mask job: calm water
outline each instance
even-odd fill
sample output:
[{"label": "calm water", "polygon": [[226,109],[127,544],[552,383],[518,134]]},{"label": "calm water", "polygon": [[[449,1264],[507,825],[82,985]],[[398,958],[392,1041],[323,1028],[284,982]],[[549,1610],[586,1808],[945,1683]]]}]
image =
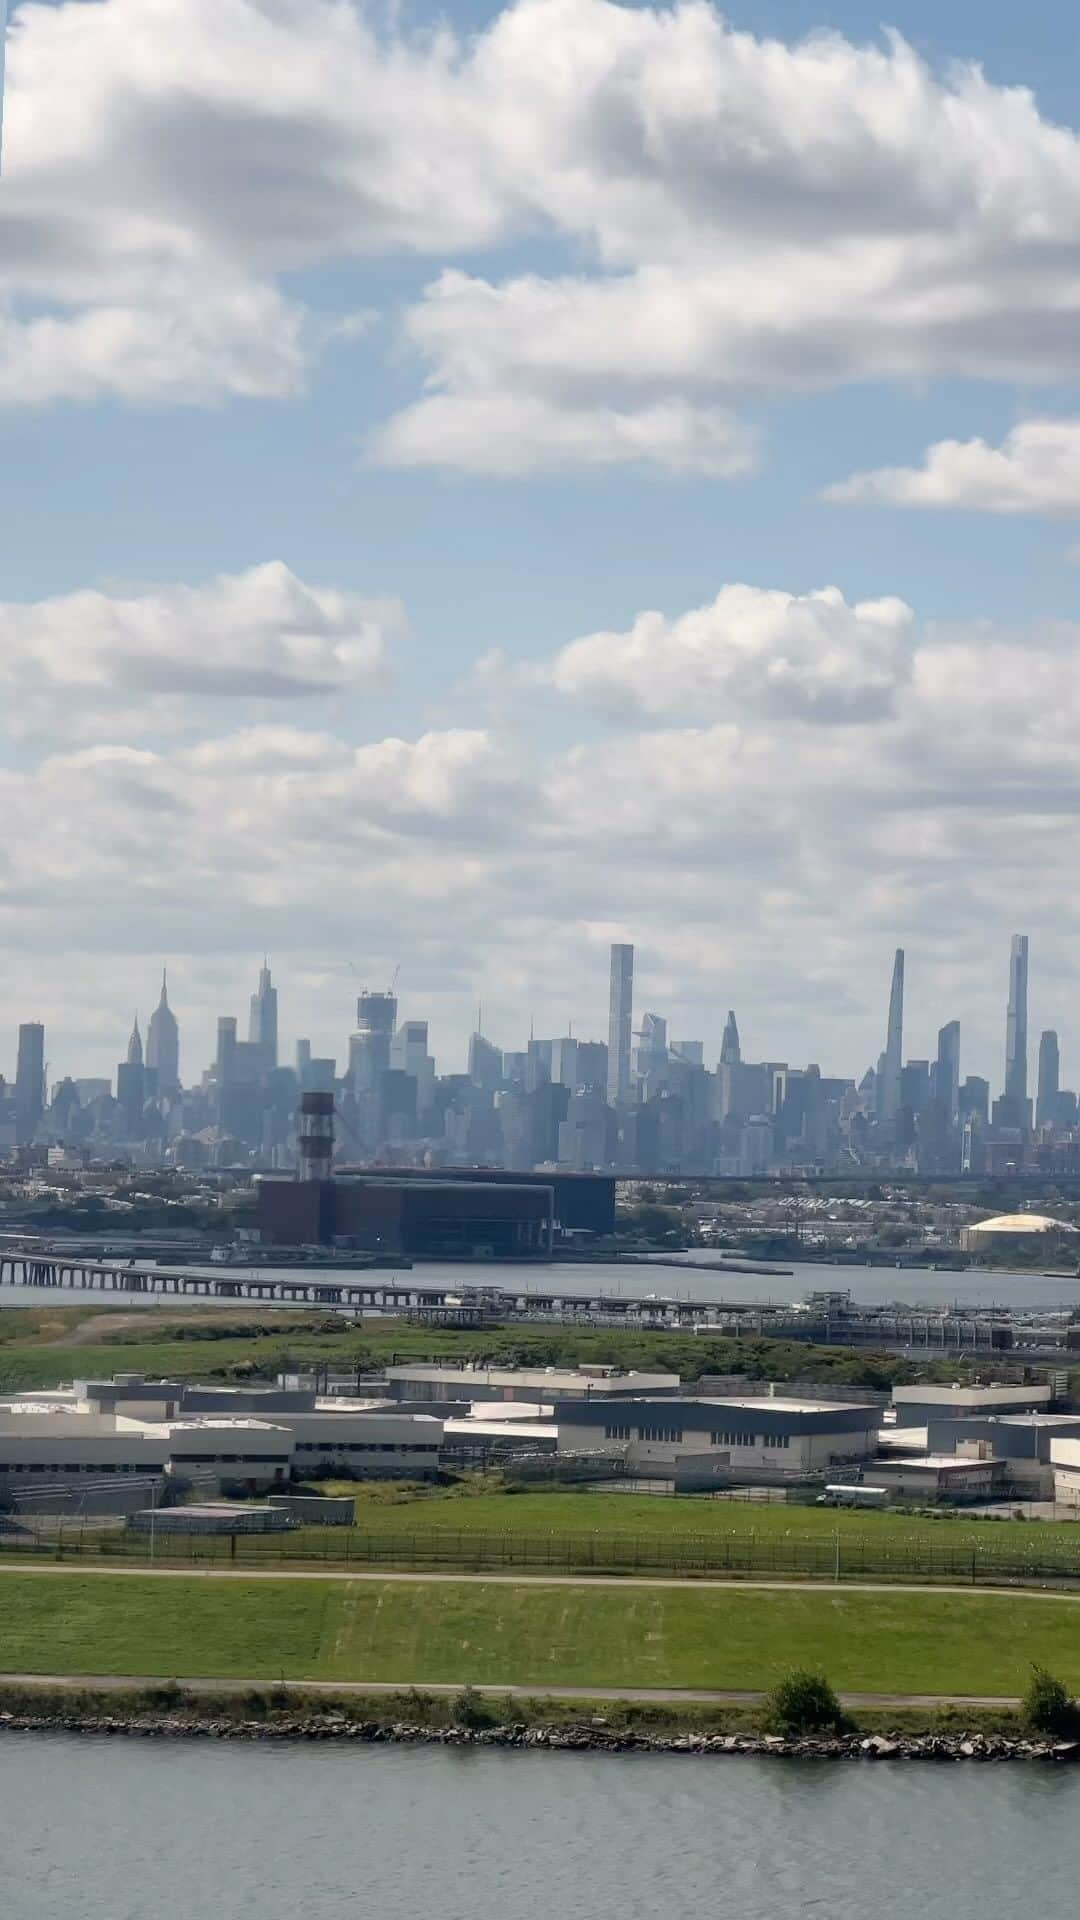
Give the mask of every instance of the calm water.
[{"label": "calm water", "polygon": [[[1018,1309],[1080,1307],[1080,1279],[1053,1280],[1032,1272],[956,1273],[794,1262],[791,1273],[747,1274],[700,1271],[689,1276],[684,1269],[694,1264],[690,1257],[676,1265],[657,1266],[649,1272],[622,1264],[526,1266],[491,1263],[417,1264],[404,1279],[456,1286],[495,1286],[519,1293],[552,1291],[583,1296],[656,1294],[662,1297],[748,1304],[802,1301],[814,1289],[847,1289],[864,1305],[900,1301],[914,1305],[1005,1305]],[[99,1299],[122,1307],[165,1305],[171,1310],[187,1305],[208,1306],[206,1299],[180,1297],[163,1301],[138,1295],[88,1293],[0,1286],[0,1307],[39,1303],[72,1304]],[[332,1281],[333,1273],[266,1267],[267,1278],[277,1274]]]},{"label": "calm water", "polygon": [[1040,1920],[1073,1920],[1077,1862],[1066,1837],[1080,1810],[1080,1774],[1021,1766],[844,1765],[715,1759],[471,1754],[438,1751],[276,1748],[0,1735],[4,1905],[15,1920],[188,1920],[201,1915],[258,1920],[428,1920],[541,1920],[569,1914],[592,1920],[697,1920],[714,1912],[749,1920],[866,1920],[1004,1920],[1036,1912]]}]

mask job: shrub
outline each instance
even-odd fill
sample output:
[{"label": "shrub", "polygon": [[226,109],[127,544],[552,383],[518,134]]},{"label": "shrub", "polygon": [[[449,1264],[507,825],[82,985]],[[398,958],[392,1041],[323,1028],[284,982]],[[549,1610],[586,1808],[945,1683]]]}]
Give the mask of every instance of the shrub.
[{"label": "shrub", "polygon": [[485,1702],[484,1697],[473,1687],[466,1685],[457,1697],[455,1704],[454,1719],[456,1724],[462,1727],[474,1729],[488,1727],[495,1723],[495,1717]]},{"label": "shrub", "polygon": [[805,1670],[793,1670],[782,1678],[767,1697],[767,1718],[769,1725],[781,1734],[794,1735],[842,1730],[847,1724],[846,1717],[835,1692],[824,1675]]},{"label": "shrub", "polygon": [[1023,1715],[1029,1727],[1039,1733],[1060,1735],[1074,1732],[1076,1723],[1076,1710],[1063,1683],[1044,1669],[1036,1665],[1032,1669],[1031,1678],[1023,1700]]}]

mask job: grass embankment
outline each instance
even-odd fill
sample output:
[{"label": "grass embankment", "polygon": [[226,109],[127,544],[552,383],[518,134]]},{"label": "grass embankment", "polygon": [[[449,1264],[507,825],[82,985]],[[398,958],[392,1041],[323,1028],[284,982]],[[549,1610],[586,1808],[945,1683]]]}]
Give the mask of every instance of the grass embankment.
[{"label": "grass embankment", "polygon": [[[90,1373],[105,1377],[120,1369],[179,1378],[273,1377],[284,1364],[323,1361],[342,1367],[376,1368],[391,1358],[445,1358],[462,1364],[472,1359],[500,1364],[572,1366],[583,1362],[676,1372],[688,1380],[713,1372],[780,1381],[799,1379],[880,1387],[917,1378],[920,1369],[898,1356],[791,1342],[627,1330],[508,1327],[467,1333],[412,1326],[402,1319],[366,1320],[358,1327],[318,1309],[307,1312],[224,1306],[214,1309],[136,1308],[120,1296],[115,1306],[85,1305],[10,1309],[0,1313],[0,1391],[52,1386]],[[962,1363],[944,1368],[944,1378],[971,1371]]]},{"label": "grass embankment", "polygon": [[1019,1696],[1034,1662],[1047,1666],[1074,1689],[1080,1686],[1080,1604],[1056,1597],[859,1592],[461,1583],[8,1574],[0,1589],[0,1657],[6,1672],[370,1683],[764,1690],[793,1665],[821,1669],[842,1692]]}]

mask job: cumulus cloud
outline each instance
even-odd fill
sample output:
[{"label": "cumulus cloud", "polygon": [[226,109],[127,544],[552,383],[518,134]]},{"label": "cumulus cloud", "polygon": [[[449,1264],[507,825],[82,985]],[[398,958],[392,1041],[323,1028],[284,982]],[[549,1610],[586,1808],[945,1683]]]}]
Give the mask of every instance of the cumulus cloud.
[{"label": "cumulus cloud", "polygon": [[[743,463],[723,411],[743,392],[955,373],[991,379],[1057,380],[1080,371],[1080,138],[1044,120],[1029,91],[992,85],[971,66],[939,77],[898,38],[860,47],[833,33],[790,44],[734,30],[709,4],[627,7],[604,0],[516,0],[468,42],[447,33],[379,32],[350,0],[64,0],[20,7],[12,39],[0,243],[0,401],[116,396],[157,403],[294,392],[326,335],[303,310],[295,275],[330,262],[409,252],[447,267],[408,317],[407,334],[427,363],[431,392],[374,440],[383,458],[492,471],[624,459],[675,471],[730,472]],[[460,273],[462,255],[538,240],[566,256],[549,274],[484,282]],[[501,429],[485,466],[492,415],[504,406],[525,421],[516,463]]]},{"label": "cumulus cloud", "polygon": [[572,467],[601,468],[627,464],[655,468],[675,476],[696,474],[725,479],[751,470],[757,463],[756,436],[719,407],[694,407],[678,399],[627,407],[576,405],[536,395],[510,393],[496,389],[433,394],[402,411],[371,437],[368,452],[377,463],[402,468],[432,466],[472,473],[507,477]]},{"label": "cumulus cloud", "polygon": [[611,710],[659,717],[682,712],[757,713],[831,723],[870,719],[889,711],[909,673],[909,647],[914,615],[898,598],[850,605],[835,587],[801,596],[743,585],[725,586],[712,603],[670,620],[658,612],[641,613],[628,631],[595,633],[561,648],[544,675],[560,694]]},{"label": "cumulus cloud", "polygon": [[388,676],[388,645],[405,621],[400,604],[306,584],[278,561],[198,586],[162,586],[127,596],[88,589],[36,603],[0,603],[0,687],[10,694],[3,721],[10,732],[63,731],[85,724],[100,738],[103,712],[124,716],[124,729],[184,719],[198,702],[234,698],[276,703],[380,687]]},{"label": "cumulus cloud", "polygon": [[1012,429],[998,448],[979,438],[965,442],[946,440],[929,447],[919,468],[888,467],[857,474],[826,489],[824,498],[836,503],[967,510],[1009,515],[1038,514],[1069,517],[1080,513],[1080,420],[1047,418],[1024,421]]},{"label": "cumulus cloud", "polygon": [[[149,746],[102,740],[0,770],[0,942],[11,1003],[73,1035],[64,1061],[107,1066],[129,1028],[132,997],[163,957],[184,962],[209,1050],[213,1012],[234,1010],[265,942],[283,985],[283,1030],[307,1032],[343,1059],[352,988],[348,957],[381,980],[404,957],[403,1010],[430,1016],[442,1063],[456,1066],[479,994],[493,1035],[512,1046],[532,1009],[540,1031],[604,1025],[604,941],[614,926],[637,941],[642,992],[714,1049],[724,1008],[734,1002],[758,1053],[857,1073],[879,1050],[891,949],[901,939],[910,951],[912,1048],[925,1051],[944,1018],[963,1017],[968,1065],[993,1068],[1010,931],[1032,934],[1033,1021],[1063,1023],[1080,913],[1072,904],[1080,778],[1080,629],[1061,624],[1024,632],[932,630],[899,602],[725,587],[710,605],[672,618],[644,615],[623,632],[590,636],[536,666],[535,678],[561,687],[562,723],[550,742],[508,702],[504,723],[350,742],[325,714],[309,728],[287,713]],[[86,976],[119,1028],[100,1060],[84,1051],[102,1016],[55,958],[75,947],[97,956]],[[581,703],[617,705],[622,713],[599,735]],[[80,692],[59,680],[57,700]]]}]

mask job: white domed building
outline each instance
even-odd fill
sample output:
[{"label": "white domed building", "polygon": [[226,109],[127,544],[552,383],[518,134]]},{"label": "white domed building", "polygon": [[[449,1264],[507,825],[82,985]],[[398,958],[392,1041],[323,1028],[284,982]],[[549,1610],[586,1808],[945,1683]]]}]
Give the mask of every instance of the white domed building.
[{"label": "white domed building", "polygon": [[1074,1247],[1068,1243],[1080,1241],[1080,1231],[1070,1223],[1035,1213],[1020,1213],[994,1216],[968,1226],[961,1232],[961,1244],[968,1252],[981,1253],[1010,1251],[1030,1253],[1035,1245],[1048,1254],[1060,1245],[1075,1254],[1080,1252],[1080,1246]]}]

